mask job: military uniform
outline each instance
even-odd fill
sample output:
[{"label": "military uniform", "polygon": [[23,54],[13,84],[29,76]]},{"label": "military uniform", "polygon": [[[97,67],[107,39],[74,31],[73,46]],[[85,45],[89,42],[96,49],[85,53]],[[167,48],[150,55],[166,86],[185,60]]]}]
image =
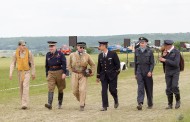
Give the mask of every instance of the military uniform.
[{"label": "military uniform", "polygon": [[[75,52],[70,54],[70,55],[68,59],[68,69],[71,73],[71,80],[73,93],[74,95],[80,103],[81,110],[84,110],[85,102],[86,98],[87,86],[87,77],[85,75],[85,71],[90,64],[92,72],[91,75],[93,75],[95,71],[95,64],[90,55],[84,52],[81,53],[77,51]],[[79,46],[81,45],[84,49],[84,47],[86,44],[87,43],[80,42],[76,44]]]},{"label": "military uniform", "polygon": [[[58,90],[58,108],[60,109],[62,105],[63,97],[63,91],[66,87],[66,84],[65,79],[62,79],[62,75],[65,74],[66,74],[66,59],[64,54],[59,51],[56,50],[54,53],[48,52],[46,55],[46,62],[45,66],[46,70],[46,75],[48,83],[48,91],[49,89],[48,96],[48,104],[45,104],[45,107],[52,109],[52,105],[54,93],[55,86],[57,86]],[[58,42],[50,41],[48,42],[50,46],[53,46]]]},{"label": "military uniform", "polygon": [[[13,55],[12,61],[10,67],[10,76],[12,76],[14,69],[16,65],[17,64],[19,84],[20,93],[22,109],[26,109],[28,107],[29,101],[29,90],[30,74],[31,71],[32,76],[36,77],[35,76],[35,68],[34,59],[32,54],[31,51],[30,51],[26,48],[24,52],[19,51],[19,49],[17,49],[17,50]],[[25,42],[21,41],[19,43],[19,47],[20,45],[24,45],[25,47]]]},{"label": "military uniform", "polygon": [[[144,100],[145,92],[146,90],[147,99],[148,103],[148,107],[150,107],[150,109],[153,105],[153,80],[152,76],[150,77],[147,76],[147,75],[150,71],[152,74],[154,67],[154,57],[153,53],[151,49],[147,47],[142,51],[139,46],[135,51],[135,73],[137,81],[138,86],[138,90],[137,95],[138,93],[137,100],[138,103],[140,105],[136,107],[141,111]],[[138,41],[144,41],[148,42],[148,39],[147,39],[143,37],[138,39],[140,40]]]},{"label": "military uniform", "polygon": [[[120,72],[120,61],[117,54],[114,52],[106,50],[108,51],[105,53],[103,53],[103,52],[99,54],[98,59],[97,74],[97,78],[100,79],[102,87],[102,103],[103,111],[107,110],[107,107],[109,107],[108,99],[108,95],[107,91],[109,87],[109,90],[114,99],[115,104],[115,108],[117,108],[119,103],[118,102],[117,85],[118,75]],[[107,46],[107,42],[98,42],[101,44],[106,44]]]},{"label": "military uniform", "polygon": [[[167,50],[167,55],[166,55],[162,57],[166,59],[165,63],[164,61],[163,63],[165,72],[166,88],[166,94],[168,98],[168,105],[167,109],[171,109],[173,105],[173,94],[175,95],[176,99],[176,107],[175,107],[176,109],[180,107],[180,94],[178,80],[179,82],[180,68],[180,52],[172,46],[172,47],[168,52]],[[164,43],[166,45],[172,45],[173,43],[173,41],[171,40],[165,40]]]}]

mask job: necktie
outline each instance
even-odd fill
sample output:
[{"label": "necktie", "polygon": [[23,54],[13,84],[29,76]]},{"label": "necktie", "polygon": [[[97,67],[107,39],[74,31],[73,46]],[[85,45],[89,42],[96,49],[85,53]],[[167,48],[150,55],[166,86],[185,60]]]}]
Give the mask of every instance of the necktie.
[{"label": "necktie", "polygon": [[104,53],[104,58],[106,58],[106,53]]}]

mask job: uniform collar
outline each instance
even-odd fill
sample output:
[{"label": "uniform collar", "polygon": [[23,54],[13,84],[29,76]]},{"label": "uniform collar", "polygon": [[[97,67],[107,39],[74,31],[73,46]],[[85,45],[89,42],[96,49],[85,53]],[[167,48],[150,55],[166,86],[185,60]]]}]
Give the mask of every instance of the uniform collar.
[{"label": "uniform collar", "polygon": [[102,52],[107,55],[108,53],[108,48],[106,52]]},{"label": "uniform collar", "polygon": [[58,52],[56,49],[55,53],[51,53],[50,51],[49,55],[56,55]]},{"label": "uniform collar", "polygon": [[171,50],[166,51],[169,53],[174,49],[174,47],[173,45],[170,49]]}]

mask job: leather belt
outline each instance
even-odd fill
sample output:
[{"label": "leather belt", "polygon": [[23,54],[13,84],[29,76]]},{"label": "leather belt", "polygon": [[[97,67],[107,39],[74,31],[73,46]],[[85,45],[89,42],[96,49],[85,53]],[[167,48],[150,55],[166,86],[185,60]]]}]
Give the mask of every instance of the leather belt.
[{"label": "leather belt", "polygon": [[61,68],[61,66],[49,66],[49,68],[56,69]]}]

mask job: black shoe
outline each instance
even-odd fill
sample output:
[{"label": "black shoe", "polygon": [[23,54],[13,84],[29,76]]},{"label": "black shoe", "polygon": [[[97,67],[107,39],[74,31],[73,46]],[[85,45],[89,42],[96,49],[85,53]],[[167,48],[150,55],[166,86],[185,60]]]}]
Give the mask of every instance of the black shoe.
[{"label": "black shoe", "polygon": [[181,108],[180,107],[181,102],[179,101],[177,101],[175,107],[175,109]]},{"label": "black shoe", "polygon": [[84,106],[80,106],[80,111],[84,111]]},{"label": "black shoe", "polygon": [[152,109],[154,107],[152,106],[148,106],[147,109]]},{"label": "black shoe", "polygon": [[26,110],[27,108],[28,107],[24,106],[20,109]]},{"label": "black shoe", "polygon": [[118,109],[119,103],[115,103],[114,106],[115,110],[117,107]]},{"label": "black shoe", "polygon": [[107,107],[103,107],[100,111],[107,111]]},{"label": "black shoe", "polygon": [[50,110],[52,109],[52,105],[48,104],[44,104],[46,105],[44,106]]},{"label": "black shoe", "polygon": [[170,105],[167,105],[169,106],[164,109],[173,109],[173,107],[170,103]]},{"label": "black shoe", "polygon": [[62,105],[58,104],[58,109],[62,109]]},{"label": "black shoe", "polygon": [[138,110],[142,110],[142,104],[140,103],[137,107]]}]

